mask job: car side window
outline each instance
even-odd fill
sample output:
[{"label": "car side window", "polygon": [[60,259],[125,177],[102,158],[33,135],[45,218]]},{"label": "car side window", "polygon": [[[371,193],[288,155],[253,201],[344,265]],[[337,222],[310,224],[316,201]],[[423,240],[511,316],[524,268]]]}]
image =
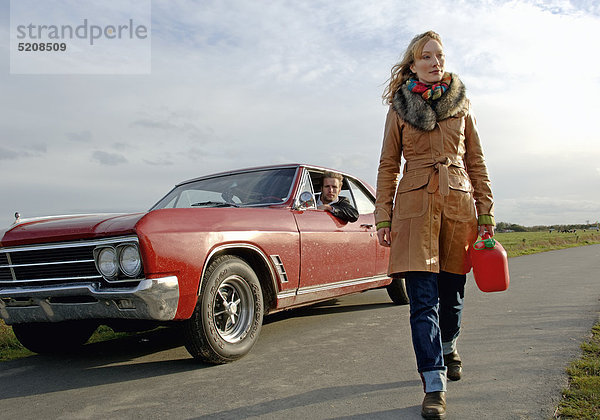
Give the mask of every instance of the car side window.
[{"label": "car side window", "polygon": [[366,192],[363,187],[357,184],[354,180],[348,179],[349,184],[355,199],[356,207],[360,215],[361,214],[366,214],[373,213],[375,209],[374,203],[371,195]]}]

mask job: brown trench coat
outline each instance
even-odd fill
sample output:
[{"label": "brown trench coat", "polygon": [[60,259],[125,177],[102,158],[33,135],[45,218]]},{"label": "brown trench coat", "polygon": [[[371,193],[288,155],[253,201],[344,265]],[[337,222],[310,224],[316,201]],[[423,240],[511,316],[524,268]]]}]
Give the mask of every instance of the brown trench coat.
[{"label": "brown trench coat", "polygon": [[[396,95],[387,116],[378,173],[375,218],[376,223],[391,221],[391,246],[388,274],[412,271],[447,272],[462,274],[469,272],[471,267],[467,252],[468,248],[477,238],[477,215],[493,215],[493,201],[489,178],[479,137],[469,102],[464,95],[464,86],[454,74],[453,81],[449,89],[434,109],[419,96],[410,92],[403,86]],[[398,181],[402,154],[406,161],[402,178]],[[425,109],[426,119],[420,116]]]}]

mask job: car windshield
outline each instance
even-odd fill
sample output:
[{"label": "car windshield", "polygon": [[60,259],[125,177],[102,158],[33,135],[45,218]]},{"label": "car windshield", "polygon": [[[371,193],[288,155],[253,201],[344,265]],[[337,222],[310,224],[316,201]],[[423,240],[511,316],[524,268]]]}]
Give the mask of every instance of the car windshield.
[{"label": "car windshield", "polygon": [[296,168],[281,168],[276,169],[252,171],[218,176],[193,181],[178,186],[157,203],[151,210],[167,208],[233,207],[246,206],[257,206],[282,203],[286,201],[291,191]]}]

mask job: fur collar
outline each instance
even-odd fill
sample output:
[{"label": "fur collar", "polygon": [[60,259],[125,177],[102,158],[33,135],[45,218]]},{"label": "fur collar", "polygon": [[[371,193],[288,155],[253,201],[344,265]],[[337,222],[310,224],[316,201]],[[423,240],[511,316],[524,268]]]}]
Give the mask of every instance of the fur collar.
[{"label": "fur collar", "polygon": [[430,102],[425,101],[420,95],[412,93],[404,83],[393,97],[392,106],[402,119],[417,128],[426,131],[430,131],[434,130],[437,122],[454,116],[467,109],[468,105],[465,87],[456,74],[452,74],[452,81],[447,91],[437,100]]}]

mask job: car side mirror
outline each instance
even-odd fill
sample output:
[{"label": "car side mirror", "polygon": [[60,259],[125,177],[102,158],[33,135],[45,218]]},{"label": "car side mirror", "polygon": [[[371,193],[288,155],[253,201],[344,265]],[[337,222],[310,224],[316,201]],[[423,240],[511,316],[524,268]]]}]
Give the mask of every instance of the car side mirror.
[{"label": "car side mirror", "polygon": [[300,210],[304,210],[308,208],[312,208],[316,207],[313,194],[307,191],[301,193],[299,199],[297,207]]}]

